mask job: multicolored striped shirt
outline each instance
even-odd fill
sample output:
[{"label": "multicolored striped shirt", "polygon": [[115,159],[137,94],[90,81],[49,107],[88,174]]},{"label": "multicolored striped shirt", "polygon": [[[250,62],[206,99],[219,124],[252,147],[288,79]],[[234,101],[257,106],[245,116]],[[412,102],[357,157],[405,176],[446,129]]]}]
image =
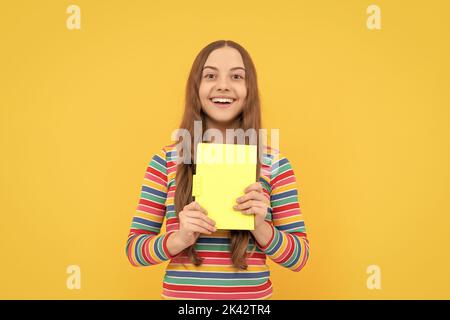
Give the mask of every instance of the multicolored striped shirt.
[{"label": "multicolored striped shirt", "polygon": [[[247,251],[249,255],[256,245],[253,255],[246,258],[248,270],[238,270],[233,265],[230,253],[230,230],[218,230],[211,235],[200,234],[194,247],[203,261],[199,267],[192,264],[184,250],[173,256],[169,253],[166,245],[168,237],[179,229],[179,222],[174,209],[175,182],[177,154],[176,144],[164,147],[151,158],[143,180],[139,202],[131,223],[131,227],[126,245],[126,254],[132,266],[145,266],[154,265],[168,261],[162,285],[162,298],[167,299],[269,299],[273,292],[269,268],[265,261],[267,256],[276,263],[290,270],[298,272],[305,266],[309,256],[309,244],[302,213],[300,209],[295,175],[290,162],[278,150],[264,146],[263,158],[259,180],[264,187],[263,191],[271,203],[265,219],[272,229],[272,234],[268,243],[262,246],[250,236]],[[166,233],[160,232],[165,218],[166,220]]]}]

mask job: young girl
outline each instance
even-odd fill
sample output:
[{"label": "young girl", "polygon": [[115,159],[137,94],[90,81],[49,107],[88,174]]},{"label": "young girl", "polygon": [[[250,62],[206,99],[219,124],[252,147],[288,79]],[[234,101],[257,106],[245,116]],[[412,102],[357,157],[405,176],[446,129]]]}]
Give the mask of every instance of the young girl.
[{"label": "young girl", "polygon": [[[265,145],[261,147],[258,140],[257,148],[258,152],[257,181],[249,186],[236,201],[235,210],[255,216],[255,230],[218,230],[204,208],[192,199],[192,176],[195,172],[195,160],[185,164],[181,161],[182,153],[175,144],[165,146],[153,156],[147,168],[142,186],[140,200],[133,218],[126,246],[127,257],[133,266],[155,265],[169,260],[163,281],[162,297],[168,299],[269,299],[273,291],[267,257],[291,271],[301,271],[309,257],[309,244],[299,204],[295,175],[289,161],[280,152]],[[260,101],[255,67],[247,51],[236,42],[223,40],[211,43],[201,50],[194,62],[187,82],[184,114],[180,127],[194,136],[194,121],[201,121],[202,129],[218,129],[226,138],[226,129],[255,129],[258,133],[261,126]],[[193,160],[194,149],[199,141],[192,140],[190,152]],[[166,233],[159,232],[166,217]]]}]

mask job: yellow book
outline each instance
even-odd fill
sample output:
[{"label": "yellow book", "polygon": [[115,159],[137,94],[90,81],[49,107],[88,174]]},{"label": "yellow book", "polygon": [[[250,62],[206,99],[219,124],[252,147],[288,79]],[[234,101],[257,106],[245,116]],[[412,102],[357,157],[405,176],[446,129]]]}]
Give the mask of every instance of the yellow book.
[{"label": "yellow book", "polygon": [[254,230],[254,214],[244,214],[233,209],[237,198],[244,195],[244,189],[248,186],[256,181],[257,155],[257,145],[251,145],[223,144],[213,143],[199,143],[197,146],[196,157],[196,172],[193,176],[193,183],[192,194],[200,205],[208,211],[208,217],[216,221],[216,229],[233,230]]}]

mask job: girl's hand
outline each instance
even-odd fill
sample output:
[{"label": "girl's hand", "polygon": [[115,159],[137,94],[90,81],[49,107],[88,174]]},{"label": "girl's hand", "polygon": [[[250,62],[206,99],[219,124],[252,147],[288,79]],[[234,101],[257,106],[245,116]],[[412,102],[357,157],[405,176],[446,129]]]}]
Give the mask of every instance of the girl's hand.
[{"label": "girl's hand", "polygon": [[255,230],[264,222],[268,209],[270,206],[270,201],[266,197],[263,192],[263,187],[261,182],[255,182],[249,186],[244,190],[245,194],[236,200],[237,204],[233,208],[234,210],[239,211],[245,214],[255,214]]},{"label": "girl's hand", "polygon": [[207,211],[198,204],[197,202],[193,201],[184,207],[182,211],[179,214],[179,226],[178,237],[185,245],[189,246],[195,243],[200,234],[211,234],[217,230],[215,226],[215,221],[207,217]]}]

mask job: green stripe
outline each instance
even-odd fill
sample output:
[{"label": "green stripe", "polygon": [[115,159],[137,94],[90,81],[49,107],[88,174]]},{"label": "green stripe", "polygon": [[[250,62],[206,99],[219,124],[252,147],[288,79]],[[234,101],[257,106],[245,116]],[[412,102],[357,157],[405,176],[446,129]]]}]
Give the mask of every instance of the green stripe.
[{"label": "green stripe", "polygon": [[226,252],[230,250],[230,245],[222,244],[201,244],[197,243],[195,248],[197,249],[195,250],[212,251],[221,251]]},{"label": "green stripe", "polygon": [[278,243],[279,239],[280,235],[281,237],[280,231],[276,228],[274,228],[275,235],[273,240],[272,242],[266,250],[266,252],[270,252],[275,246]]},{"label": "green stripe", "polygon": [[[156,196],[152,194],[144,192],[141,192],[141,198],[144,198],[151,201],[161,204],[165,204],[166,199],[161,197]],[[155,190],[157,190],[156,188]]]},{"label": "green stripe", "polygon": [[271,187],[269,183],[270,182],[268,182],[264,179],[258,181],[262,182],[263,186],[269,191],[271,191]]},{"label": "green stripe", "polygon": [[137,255],[139,259],[139,263],[146,265],[146,266],[150,264],[144,259],[142,252],[142,246],[144,242],[146,239],[145,235],[144,235],[138,239],[136,239],[140,241],[137,244]]},{"label": "green stripe", "polygon": [[175,211],[167,211],[166,215],[166,219],[175,218],[176,218],[176,214]]},{"label": "green stripe", "polygon": [[272,179],[279,175],[292,168],[290,164],[288,163],[290,162],[283,164],[285,165],[280,166],[275,169],[276,170],[275,174],[272,174]]},{"label": "green stripe", "polygon": [[271,205],[272,207],[276,207],[282,205],[293,203],[298,201],[297,196],[289,196],[291,197],[284,198],[279,200],[271,201]]},{"label": "green stripe", "polygon": [[[168,259],[165,254],[162,247],[163,238],[162,237],[158,237],[160,238],[156,239],[157,245],[157,249],[159,254],[163,257],[165,257],[166,261]],[[158,255],[157,257],[156,255],[156,259],[159,259]]]},{"label": "green stripe", "polygon": [[284,263],[282,264],[287,266],[288,265],[294,261],[294,259],[296,259],[299,252],[299,249],[297,245],[296,244],[295,240],[293,240],[294,246],[295,248],[293,253],[290,259]]},{"label": "green stripe", "polygon": [[[214,251],[229,252],[230,250],[230,245],[228,244],[210,244],[200,243],[196,243],[195,249],[201,251]],[[253,244],[248,244],[247,249],[250,253],[253,249]],[[262,252],[257,246],[255,252]]]},{"label": "green stripe", "polygon": [[189,284],[198,285],[221,286],[225,286],[248,285],[259,285],[263,284],[267,281],[268,277],[264,277],[260,279],[229,279],[225,280],[219,279],[213,279],[207,278],[209,279],[185,278],[176,278],[166,275],[164,278],[164,282],[172,284]]},{"label": "green stripe", "polygon": [[160,232],[160,228],[152,227],[136,222],[132,222],[131,227],[133,229],[141,229],[156,232],[154,233],[158,233]]},{"label": "green stripe", "polygon": [[300,227],[292,230],[287,231],[287,233],[300,232],[306,232],[306,228],[303,226],[304,227]]},{"label": "green stripe", "polygon": [[166,168],[161,165],[157,162],[153,160],[150,165],[153,168],[159,171],[163,174],[166,174]]}]

